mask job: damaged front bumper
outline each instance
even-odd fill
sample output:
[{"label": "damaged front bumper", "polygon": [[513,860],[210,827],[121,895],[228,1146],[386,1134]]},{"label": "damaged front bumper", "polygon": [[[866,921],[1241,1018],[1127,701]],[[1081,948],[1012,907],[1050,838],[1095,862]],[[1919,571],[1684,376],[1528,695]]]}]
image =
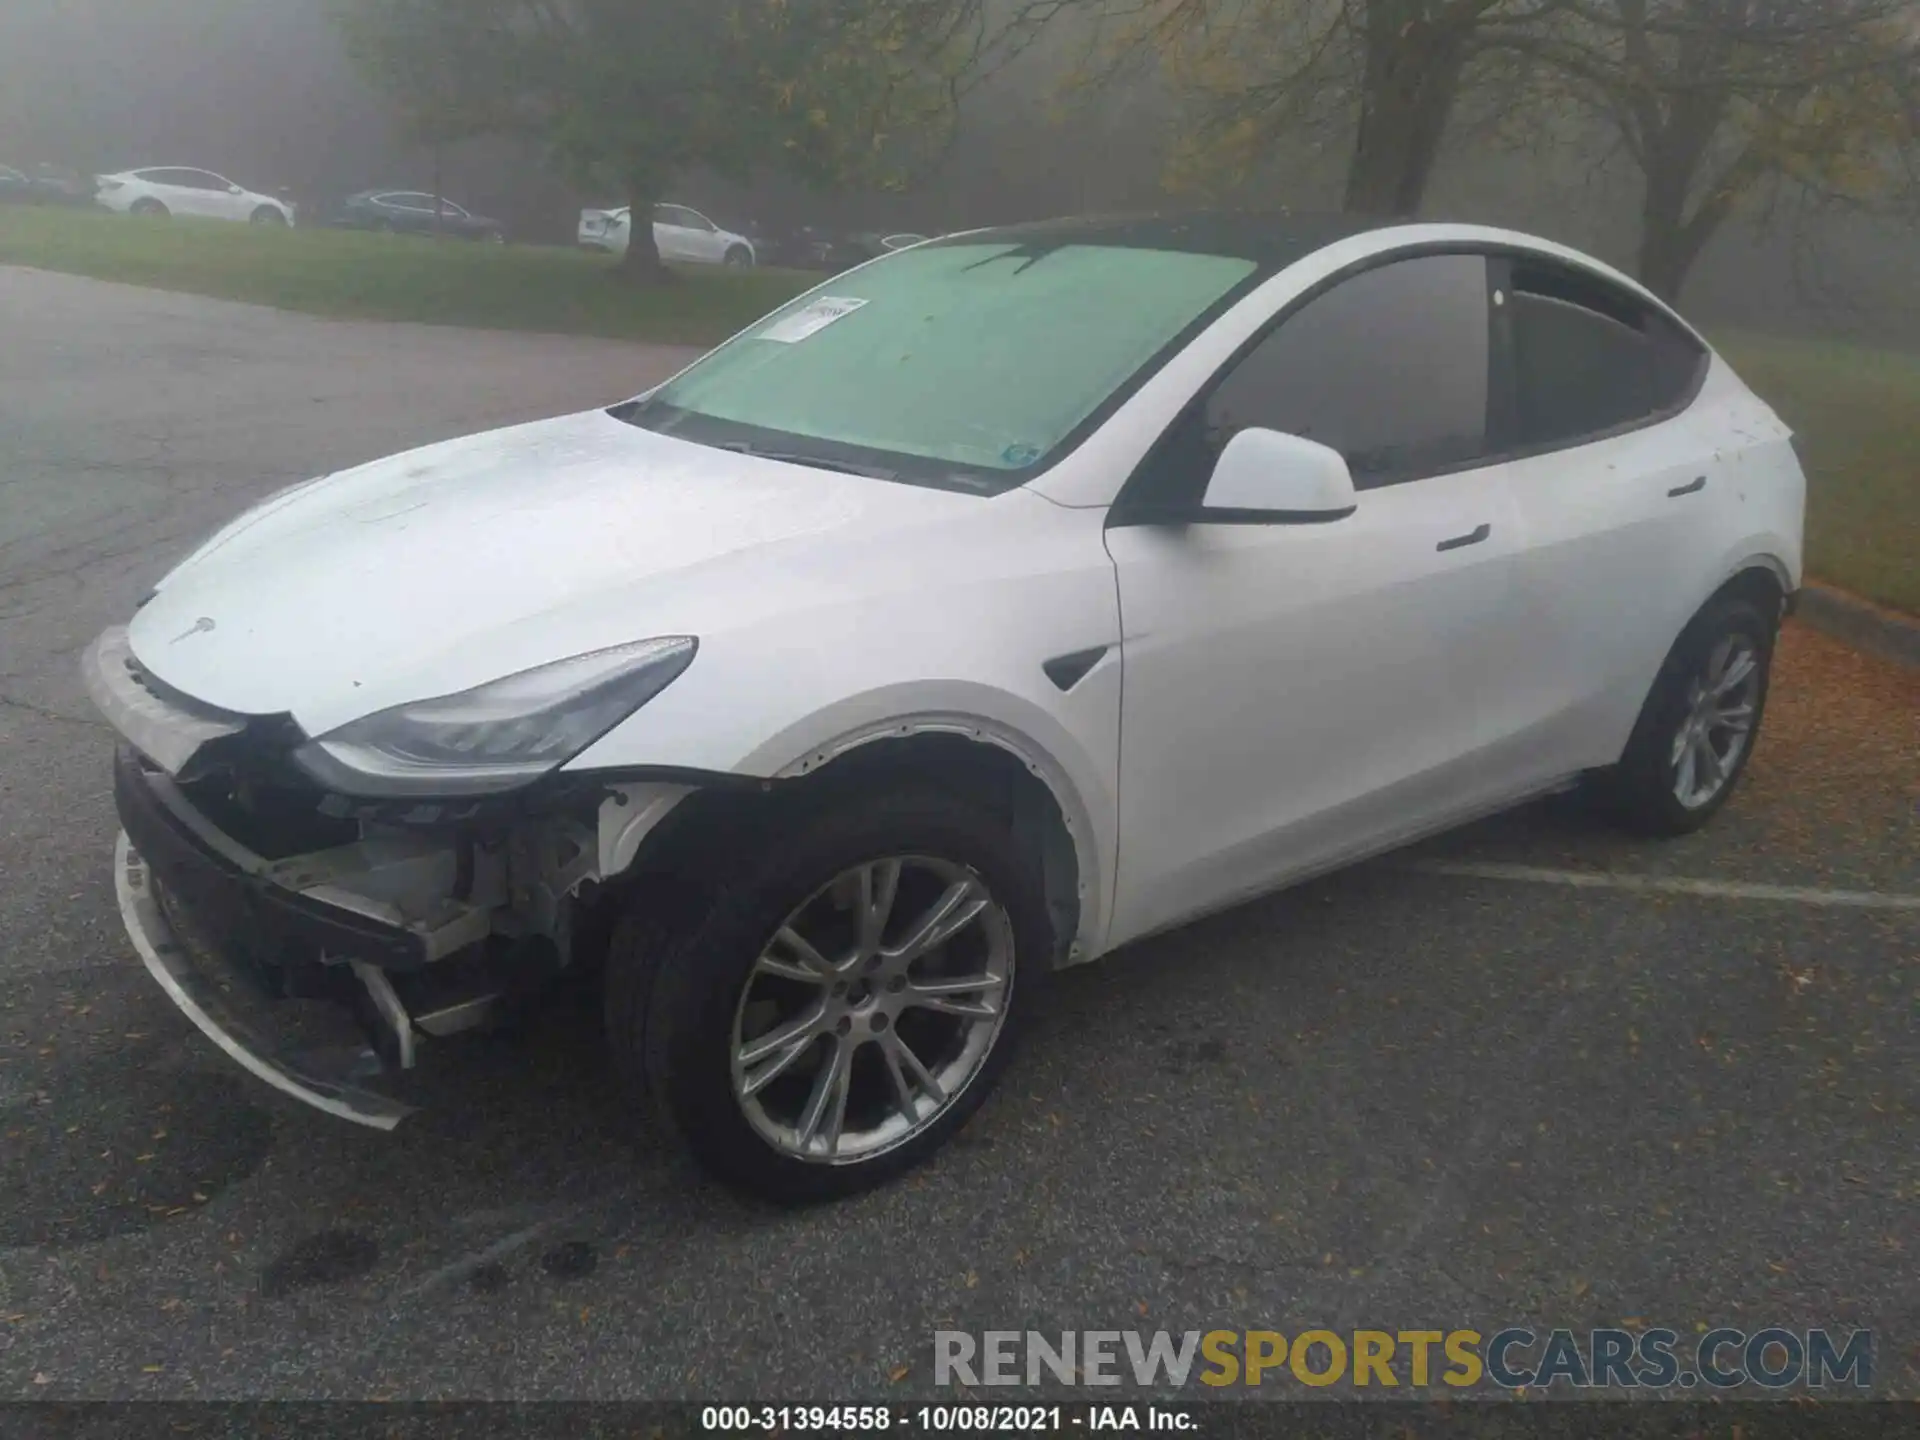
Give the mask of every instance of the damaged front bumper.
[{"label": "damaged front bumper", "polygon": [[121,829],[115,856],[115,886],[125,928],[142,961],[174,1004],[228,1056],[274,1088],[337,1118],[389,1131],[415,1109],[400,1096],[427,1042],[483,1027],[544,989],[570,955],[575,896],[599,871],[592,809],[511,806],[489,816],[428,822],[416,810],[402,821],[336,815],[322,792],[284,789],[289,777],[273,763],[285,736],[252,737],[253,720],[207,710],[147,676],[127,648],[123,631],[109,631],[82,662],[89,689],[123,738],[114,759],[113,788]]},{"label": "damaged front bumper", "polygon": [[262,1005],[253,980],[224,962],[217,952],[189,945],[173,928],[150,869],[123,830],[114,851],[116,891],[123,924],[144,965],[179,1010],[236,1063],[277,1090],[335,1117],[388,1131],[413,1112],[412,1106],[355,1082],[359,1076],[381,1068],[371,1048],[329,1056],[324,1051],[303,1053],[280,1038],[267,1038],[278,1026],[242,1018]]}]

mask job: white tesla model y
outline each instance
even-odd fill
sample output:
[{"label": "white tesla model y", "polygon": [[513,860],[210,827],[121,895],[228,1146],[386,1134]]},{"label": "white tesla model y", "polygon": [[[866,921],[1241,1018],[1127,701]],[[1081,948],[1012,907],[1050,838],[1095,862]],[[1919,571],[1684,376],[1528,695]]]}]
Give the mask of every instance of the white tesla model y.
[{"label": "white tesla model y", "polygon": [[[326,1112],[387,1129],[408,1114],[407,1078],[447,1036],[497,1019],[566,967],[598,967],[617,1067],[716,1173],[781,1198],[844,1193],[897,1173],[941,1145],[985,1098],[1044,977],[1154,931],[1550,791],[1585,784],[1617,818],[1656,836],[1693,830],[1729,798],[1759,731],[1775,634],[1800,581],[1804,478],[1788,430],[1693,329],[1634,282],[1569,249],[1502,230],[1289,215],[1047,223],[945,237],[837,275],[633,402],[434,446],[283,491],[207,541],[86,656],[90,692],[119,733],[117,886],[130,939],[170,998],[240,1065]],[[285,1034],[291,996],[338,1000],[345,1052]]]}]

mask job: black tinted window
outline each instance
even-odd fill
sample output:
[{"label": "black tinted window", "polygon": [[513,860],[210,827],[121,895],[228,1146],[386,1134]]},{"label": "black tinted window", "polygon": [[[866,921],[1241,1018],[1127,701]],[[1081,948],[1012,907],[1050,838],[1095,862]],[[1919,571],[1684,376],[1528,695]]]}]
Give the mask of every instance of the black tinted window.
[{"label": "black tinted window", "polygon": [[1523,449],[1564,445],[1646,420],[1678,405],[1689,392],[1706,357],[1695,342],[1659,312],[1607,284],[1553,266],[1515,265],[1511,301],[1518,439]]},{"label": "black tinted window", "polygon": [[1148,503],[1196,502],[1220,452],[1235,432],[1253,426],[1318,440],[1344,454],[1359,488],[1375,488],[1470,463],[1487,452],[1490,331],[1486,261],[1478,255],[1424,257],[1394,262],[1356,275],[1306,303],[1232,367],[1205,398],[1183,418],[1149,462],[1136,497]]}]

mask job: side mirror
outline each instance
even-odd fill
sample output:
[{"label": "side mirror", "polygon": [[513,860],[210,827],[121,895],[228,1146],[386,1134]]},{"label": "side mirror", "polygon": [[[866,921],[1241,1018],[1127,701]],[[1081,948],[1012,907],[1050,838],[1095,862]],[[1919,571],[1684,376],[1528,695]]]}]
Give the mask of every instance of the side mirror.
[{"label": "side mirror", "polygon": [[1323,523],[1345,518],[1357,509],[1357,495],[1347,463],[1340,453],[1318,442],[1266,429],[1248,428],[1233,435],[1218,459],[1202,500],[1206,514],[1194,518],[1246,523]]}]

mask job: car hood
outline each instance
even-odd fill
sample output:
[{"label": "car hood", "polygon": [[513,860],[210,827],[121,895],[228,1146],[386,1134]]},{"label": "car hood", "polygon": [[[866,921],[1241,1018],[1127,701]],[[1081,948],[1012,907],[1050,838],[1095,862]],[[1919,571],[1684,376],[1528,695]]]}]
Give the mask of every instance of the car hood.
[{"label": "car hood", "polygon": [[159,680],[206,704],[242,714],[291,714],[311,735],[406,700],[451,693],[538,665],[646,637],[713,634],[804,603],[841,603],[859,582],[860,562],[904,532],[943,525],[987,502],[979,497],[751,458],[663,436],[595,411],[435,445],[294,487],[239,517],[170,573],[128,627],[132,652]]}]

